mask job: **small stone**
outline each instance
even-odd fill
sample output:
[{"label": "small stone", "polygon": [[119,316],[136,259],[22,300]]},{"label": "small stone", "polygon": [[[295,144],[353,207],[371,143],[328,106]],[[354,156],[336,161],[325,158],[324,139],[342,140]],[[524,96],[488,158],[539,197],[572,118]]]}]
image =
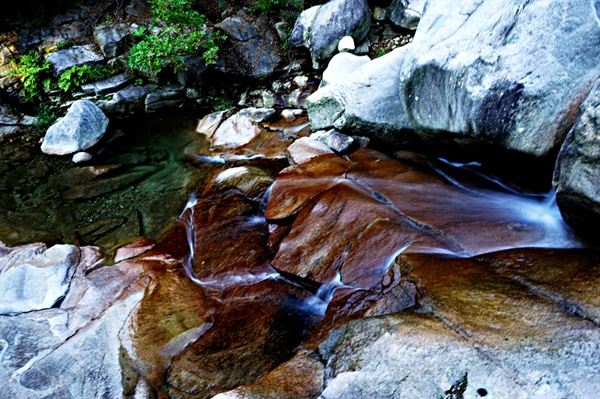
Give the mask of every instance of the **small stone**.
[{"label": "small stone", "polygon": [[354,40],[351,36],[344,36],[340,41],[338,45],[338,51],[341,52],[350,52],[354,50],[355,49],[355,45]]},{"label": "small stone", "polygon": [[291,121],[295,120],[298,116],[302,115],[303,111],[304,110],[298,109],[284,109],[281,113],[282,118],[286,120],[287,121]]},{"label": "small stone", "polygon": [[308,81],[308,77],[303,75],[298,76],[294,77],[294,81],[298,87],[304,87],[306,86]]},{"label": "small stone", "polygon": [[263,107],[268,108],[270,108],[274,106],[275,102],[275,98],[273,93],[267,90],[264,90],[261,95],[263,103]]},{"label": "small stone", "polygon": [[90,153],[84,152],[79,152],[75,154],[74,154],[72,158],[72,162],[76,164],[78,164],[90,161],[92,159],[92,155]]},{"label": "small stone", "polygon": [[373,18],[378,21],[384,21],[387,17],[387,11],[386,9],[382,7],[376,6],[373,10]]}]

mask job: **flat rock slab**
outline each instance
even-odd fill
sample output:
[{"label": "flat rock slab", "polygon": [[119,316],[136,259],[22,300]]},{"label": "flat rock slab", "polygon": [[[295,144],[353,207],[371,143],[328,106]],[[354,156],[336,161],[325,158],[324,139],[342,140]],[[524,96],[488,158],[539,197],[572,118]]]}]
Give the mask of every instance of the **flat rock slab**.
[{"label": "flat rock slab", "polygon": [[57,76],[61,74],[68,69],[75,66],[88,65],[96,65],[104,61],[104,57],[101,55],[93,51],[93,46],[91,45],[76,46],[54,52],[46,56],[47,60],[51,63]]}]

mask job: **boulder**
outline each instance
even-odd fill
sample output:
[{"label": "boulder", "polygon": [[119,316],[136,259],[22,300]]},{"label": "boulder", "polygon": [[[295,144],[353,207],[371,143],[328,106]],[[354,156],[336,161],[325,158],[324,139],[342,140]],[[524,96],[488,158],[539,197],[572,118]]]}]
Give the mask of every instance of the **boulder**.
[{"label": "boulder", "polygon": [[71,279],[80,256],[79,249],[72,245],[56,245],[48,249],[41,245],[34,245],[11,252],[6,256],[0,257],[0,314],[20,313],[49,308],[66,295]]},{"label": "boulder", "polygon": [[41,148],[43,153],[55,155],[63,155],[72,154],[89,148],[96,144],[103,136],[109,123],[109,119],[104,114],[95,104],[88,100],[77,100],[70,107],[66,115],[49,128],[44,138]]},{"label": "boulder", "polygon": [[357,69],[369,62],[370,58],[367,56],[358,56],[348,52],[340,52],[332,58],[323,73],[320,88],[332,84],[341,84],[347,81],[348,77]]},{"label": "boulder", "polygon": [[270,108],[246,108],[224,121],[215,132],[212,137],[212,145],[215,147],[222,147],[235,148],[247,144],[253,140],[262,130],[256,125],[275,114],[275,110]]},{"label": "boulder", "polygon": [[580,110],[580,116],[561,148],[556,165],[553,184],[556,191],[556,199],[563,216],[568,223],[582,232],[594,233],[600,221],[600,170],[600,80],[592,90]]},{"label": "boulder", "polygon": [[196,132],[206,135],[207,137],[211,137],[215,132],[223,121],[228,111],[217,111],[206,115],[200,120],[196,129]]},{"label": "boulder", "polygon": [[394,0],[388,9],[388,17],[392,23],[400,27],[407,29],[415,30],[419,24],[422,12],[425,4],[425,0]]},{"label": "boulder", "polygon": [[126,38],[129,36],[130,32],[127,26],[121,23],[104,23],[94,28],[94,37],[104,56],[108,58],[113,58],[120,54],[124,49]]},{"label": "boulder", "polygon": [[252,79],[264,79],[270,76],[282,66],[279,41],[276,33],[273,32],[267,16],[261,16],[257,17],[242,8],[236,15],[227,18],[215,26],[227,35],[232,46],[231,51],[221,51],[224,56],[224,71]]},{"label": "boulder", "polygon": [[473,0],[452,4],[442,0],[428,1],[411,47],[411,54],[404,66],[401,76],[401,99],[413,127],[425,140],[438,145],[455,144],[467,148],[472,152],[492,147],[492,151],[503,148],[537,159],[551,157],[556,153],[577,117],[577,111],[600,72],[600,32],[598,12],[589,1],[553,2],[539,0],[511,2],[499,2],[491,0]]},{"label": "boulder", "polygon": [[304,11],[297,20],[290,38],[290,46],[299,47],[303,46],[310,50],[314,69],[321,69],[325,66],[325,62],[333,56],[341,39],[346,36],[351,36],[356,43],[360,43],[366,37],[370,27],[371,13],[366,0],[332,0],[320,6],[316,6]]},{"label": "boulder", "polygon": [[305,137],[301,137],[288,147],[288,151],[291,163],[296,164],[301,164],[316,157],[327,154],[333,154],[333,151],[325,144],[313,138]]},{"label": "boulder", "polygon": [[[402,47],[383,56],[368,62],[335,84],[328,85],[320,89],[307,98],[307,109],[313,130],[334,128],[348,134],[364,135],[381,140],[387,143],[402,144],[414,141],[415,137],[411,130],[411,126],[400,100],[400,82],[398,77],[408,51],[408,47]],[[363,58],[344,53],[335,56],[331,62],[337,64],[336,58],[340,56],[346,58],[350,57]]]},{"label": "boulder", "polygon": [[66,70],[74,66],[89,65],[96,65],[104,61],[104,57],[93,50],[93,46],[91,45],[75,46],[54,52],[47,55],[46,58],[50,63],[53,66],[56,76],[60,75]]}]

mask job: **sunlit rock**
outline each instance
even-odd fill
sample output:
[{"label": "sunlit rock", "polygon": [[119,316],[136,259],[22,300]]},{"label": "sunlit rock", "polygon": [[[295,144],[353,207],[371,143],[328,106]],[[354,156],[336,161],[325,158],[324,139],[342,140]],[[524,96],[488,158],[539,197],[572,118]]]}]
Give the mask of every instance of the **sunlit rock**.
[{"label": "sunlit rock", "polygon": [[288,147],[289,156],[291,161],[296,164],[300,164],[319,156],[327,154],[332,154],[333,152],[327,145],[313,138],[303,137],[298,139]]},{"label": "sunlit rock", "polygon": [[111,58],[117,56],[124,50],[126,38],[129,36],[130,32],[129,28],[124,24],[120,23],[104,23],[94,28],[94,38],[103,53],[105,57]]},{"label": "sunlit rock", "polygon": [[0,258],[0,314],[22,313],[37,310],[51,308],[57,301],[64,298],[69,288],[72,276],[79,261],[80,254],[77,247],[70,245],[56,245],[48,249],[41,245],[15,250]]},{"label": "sunlit rock", "polygon": [[53,52],[47,55],[46,58],[50,63],[53,66],[55,75],[58,76],[68,69],[76,66],[89,65],[96,65],[105,60],[104,57],[93,50],[93,45],[89,44],[90,45],[75,46]]},{"label": "sunlit rock", "polygon": [[220,125],[224,119],[228,111],[218,111],[205,115],[198,123],[196,130],[198,133],[206,135],[207,137],[211,137]]},{"label": "sunlit rock", "polygon": [[275,110],[270,108],[247,108],[240,111],[223,122],[215,132],[212,137],[212,145],[215,147],[220,147],[235,148],[249,143],[259,134],[261,130],[256,124],[265,120],[275,114]]},{"label": "sunlit rock", "polygon": [[554,174],[554,186],[556,190],[557,202],[567,222],[579,230],[592,236],[596,236],[598,224],[600,221],[600,87],[600,81],[593,88],[580,110],[580,116],[564,143],[559,154]]}]

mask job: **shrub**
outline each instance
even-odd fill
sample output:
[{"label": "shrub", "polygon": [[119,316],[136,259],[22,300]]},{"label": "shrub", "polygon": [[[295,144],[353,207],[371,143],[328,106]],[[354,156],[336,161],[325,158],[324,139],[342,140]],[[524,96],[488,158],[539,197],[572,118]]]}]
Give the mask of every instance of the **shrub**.
[{"label": "shrub", "polygon": [[41,133],[45,133],[52,124],[54,124],[59,117],[60,116],[58,108],[50,105],[42,104],[39,108],[37,116],[37,121],[35,127],[37,132]]},{"label": "shrub", "polygon": [[26,101],[32,102],[36,100],[41,101],[43,96],[44,88],[49,88],[52,83],[51,65],[48,60],[44,60],[40,54],[35,52],[30,52],[20,58],[19,62],[11,61],[13,65],[13,69],[10,74],[19,75],[22,86],[21,91]]},{"label": "shrub", "polygon": [[279,9],[287,7],[288,5],[286,0],[256,0],[250,8],[252,12],[257,12],[263,14],[270,14],[274,12]]},{"label": "shrub", "polygon": [[184,56],[194,54],[202,47],[204,48],[203,58],[207,64],[215,63],[218,49],[215,41],[225,39],[223,35],[215,34],[209,36],[203,26],[205,21],[204,16],[191,8],[192,0],[150,0],[153,19],[153,24],[152,28],[142,27],[137,29],[133,35],[141,40],[131,48],[128,63],[131,68],[149,74],[158,74],[166,64],[176,68],[182,66],[184,62]]},{"label": "shrub", "polygon": [[72,92],[78,87],[86,83],[103,79],[105,76],[104,72],[99,68],[93,68],[88,65],[81,66],[75,66],[68,69],[60,75],[57,86],[65,92]]}]

